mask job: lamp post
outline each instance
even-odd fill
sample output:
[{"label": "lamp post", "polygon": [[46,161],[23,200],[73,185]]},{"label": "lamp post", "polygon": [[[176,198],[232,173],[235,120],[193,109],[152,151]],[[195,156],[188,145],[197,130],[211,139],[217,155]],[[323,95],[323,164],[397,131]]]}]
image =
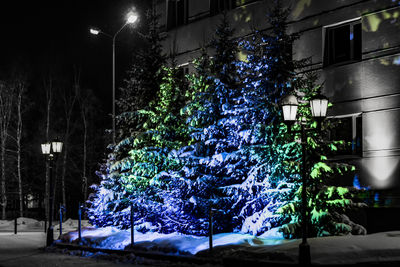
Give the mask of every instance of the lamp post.
[{"label": "lamp post", "polygon": [[48,215],[48,225],[46,241],[46,246],[50,246],[53,242],[54,241],[53,230],[52,220],[53,216],[53,201],[54,203],[53,189],[54,185],[53,184],[53,180],[52,173],[53,163],[57,158],[58,154],[60,154],[62,150],[63,143],[57,140],[54,140],[54,141],[41,144],[42,153],[47,158],[45,159],[49,161],[49,184]]},{"label": "lamp post", "polygon": [[130,24],[134,24],[137,20],[138,19],[138,15],[137,14],[133,12],[129,12],[126,18],[126,21],[124,25],[113,35],[108,34],[104,32],[97,28],[91,28],[90,27],[89,32],[94,35],[102,34],[108,37],[112,38],[112,139],[114,146],[116,143],[116,137],[115,116],[116,116],[115,111],[115,44],[117,35],[128,25]]},{"label": "lamp post", "polygon": [[[307,227],[307,188],[306,163],[306,130],[302,121],[300,121],[301,129],[302,158],[301,175],[302,173],[302,189],[301,193],[302,197],[301,220],[302,224],[302,241],[299,247],[299,264],[302,266],[308,266],[311,264],[310,247],[307,241],[308,230]],[[296,122],[296,117],[298,109],[298,103],[297,98],[293,95],[289,95],[284,97],[281,101],[282,110],[284,119],[284,121],[290,124]],[[328,104],[328,99],[320,94],[316,95],[310,101],[311,112],[312,116],[320,122],[326,117],[326,115]]]}]

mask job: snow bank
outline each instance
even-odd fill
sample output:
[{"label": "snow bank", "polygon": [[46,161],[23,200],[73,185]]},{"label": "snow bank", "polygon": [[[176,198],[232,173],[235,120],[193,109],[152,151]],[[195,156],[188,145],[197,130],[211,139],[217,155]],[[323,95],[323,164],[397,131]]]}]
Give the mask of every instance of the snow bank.
[{"label": "snow bank", "polygon": [[[18,218],[17,219],[17,230],[20,231],[36,231],[44,228],[44,221],[40,221],[30,218],[20,217]],[[13,220],[0,220],[0,231],[14,231],[14,227],[15,221]]]},{"label": "snow bank", "polygon": [[[400,261],[400,230],[391,232],[379,233],[361,236],[356,235],[314,238],[309,239],[313,264],[351,264],[369,262]],[[302,240],[284,240],[277,229],[273,229],[258,237],[245,234],[231,233],[217,234],[213,236],[213,245],[215,249],[216,257],[232,257],[265,260],[271,260],[297,263],[299,245]],[[135,246],[142,249],[180,255],[202,255],[209,249],[208,237],[199,237],[175,233],[169,234],[161,234],[153,232],[143,233],[135,232]],[[82,233],[82,244],[100,248],[123,249],[130,245],[130,230],[121,230],[111,227],[104,228],[85,228]],[[62,242],[77,242],[78,233],[74,231],[62,236]]]},{"label": "snow bank", "polygon": [[[176,233],[166,234],[162,234],[155,232],[151,232],[143,233],[135,231],[134,236],[135,245],[147,250],[154,250],[183,255],[194,255],[200,251],[208,250],[209,246],[209,238],[188,235],[184,235]],[[114,227],[106,227],[104,228],[84,228],[82,231],[82,243],[93,247],[113,249],[123,249],[130,245],[130,230],[120,230]],[[271,233],[267,233],[262,237],[257,237],[250,235],[231,233],[217,234],[213,236],[213,247],[231,245],[253,246],[268,245],[273,245],[285,243],[290,241],[286,240],[274,229]],[[61,236],[61,241],[66,242],[77,242],[78,236],[77,230]]]}]

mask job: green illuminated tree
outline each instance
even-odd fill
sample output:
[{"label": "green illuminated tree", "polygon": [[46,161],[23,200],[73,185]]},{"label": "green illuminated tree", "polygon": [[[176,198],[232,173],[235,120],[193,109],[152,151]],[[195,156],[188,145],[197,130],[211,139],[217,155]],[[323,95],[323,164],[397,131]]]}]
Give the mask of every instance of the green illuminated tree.
[{"label": "green illuminated tree", "polygon": [[157,193],[164,186],[163,181],[160,177],[165,171],[172,171],[183,167],[174,156],[175,150],[185,145],[189,140],[186,128],[185,117],[181,115],[180,110],[186,103],[183,82],[180,78],[179,68],[172,68],[162,67],[164,75],[157,96],[150,104],[148,108],[136,111],[142,116],[144,122],[141,129],[141,133],[129,139],[123,140],[116,146],[115,150],[119,151],[119,146],[130,147],[126,157],[119,160],[114,158],[110,160],[105,170],[107,174],[98,191],[96,198],[92,202],[91,214],[96,214],[90,218],[97,225],[117,225],[123,227],[129,226],[129,213],[127,209],[131,202],[134,206],[136,223],[154,221],[159,214],[157,210],[162,208],[162,201],[158,198]]}]

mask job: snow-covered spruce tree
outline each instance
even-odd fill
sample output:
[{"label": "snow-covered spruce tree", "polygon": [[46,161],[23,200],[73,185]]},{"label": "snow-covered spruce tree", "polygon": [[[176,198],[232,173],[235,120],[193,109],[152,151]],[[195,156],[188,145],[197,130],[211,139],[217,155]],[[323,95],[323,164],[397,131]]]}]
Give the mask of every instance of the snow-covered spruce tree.
[{"label": "snow-covered spruce tree", "polygon": [[[129,226],[130,204],[134,206],[136,224],[145,223],[150,223],[159,230],[162,223],[162,212],[163,202],[156,193],[164,188],[164,182],[160,177],[166,171],[174,171],[183,167],[174,156],[175,150],[187,144],[189,140],[184,117],[180,114],[180,110],[185,104],[185,96],[184,87],[177,68],[171,68],[163,67],[164,76],[156,99],[150,103],[149,108],[137,111],[146,119],[141,129],[142,133],[136,136],[129,145],[130,149],[127,156],[120,160],[113,160],[108,167],[108,176],[103,180],[102,185],[98,191],[97,198],[92,202],[96,204],[98,210],[107,214],[93,214],[92,220],[102,219],[96,225],[100,225],[104,222],[109,221],[106,225],[110,224],[125,228]],[[110,217],[104,220],[108,213]]]},{"label": "snow-covered spruce tree", "polygon": [[303,61],[293,61],[291,50],[293,43],[297,36],[286,34],[286,22],[288,11],[283,9],[278,1],[267,17],[271,28],[266,33],[255,30],[251,39],[240,42],[242,51],[247,54],[247,60],[238,65],[240,74],[243,78],[242,95],[235,108],[236,120],[242,125],[237,138],[241,142],[240,151],[241,158],[246,161],[246,171],[245,178],[241,183],[226,187],[226,191],[235,202],[232,207],[231,212],[233,213],[237,229],[244,233],[261,234],[273,227],[281,225],[282,221],[276,211],[285,203],[285,199],[290,190],[294,185],[291,180],[291,174],[286,165],[287,161],[292,160],[293,154],[287,152],[291,145],[286,143],[285,128],[281,126],[282,120],[279,104],[280,98],[293,90],[297,83],[295,69],[302,67]]},{"label": "snow-covered spruce tree", "polygon": [[[244,93],[247,121],[253,124],[250,144],[244,148],[253,167],[249,173],[245,182],[239,187],[235,187],[238,201],[245,202],[237,205],[243,207],[238,217],[244,219],[241,231],[259,234],[275,226],[279,226],[289,221],[282,229],[286,237],[298,236],[299,230],[298,225],[301,185],[299,162],[301,162],[301,147],[287,130],[279,106],[279,102],[282,97],[292,92],[299,92],[304,95],[306,100],[316,93],[316,73],[307,73],[303,75],[296,74],[296,71],[302,71],[308,59],[297,61],[293,60],[291,48],[298,36],[287,34],[287,17],[290,10],[282,8],[280,1],[276,1],[274,7],[267,17],[271,28],[268,32],[255,32],[253,39],[249,42],[243,42],[243,48],[248,54],[248,59],[241,70],[245,71],[248,75],[244,83],[246,87]],[[348,188],[331,186],[334,177],[352,169],[348,164],[326,162],[326,149],[341,141],[332,142],[328,147],[323,148],[327,141],[323,139],[323,132],[318,133],[314,131],[312,136],[307,139],[308,145],[308,166],[313,166],[310,174],[311,178],[309,196],[309,201],[315,232],[310,235],[336,234],[347,233],[354,226],[355,232],[364,230],[350,221],[343,214],[343,210],[358,204],[352,203]],[[311,117],[309,113],[305,113],[308,117],[308,127],[315,127],[316,123]]]},{"label": "snow-covered spruce tree", "polygon": [[[329,159],[328,155],[333,156],[338,149],[338,147],[344,145],[344,140],[327,140],[327,133],[334,125],[328,122],[324,122],[319,128],[319,122],[312,117],[309,105],[309,100],[320,92],[321,86],[315,85],[316,76],[312,73],[307,73],[302,76],[303,81],[297,91],[298,95],[302,100],[300,103],[298,112],[299,119],[303,121],[304,126],[306,130],[306,140],[301,140],[306,142],[306,159],[305,163],[307,182],[308,235],[312,237],[319,236],[323,236],[353,234],[366,234],[365,228],[351,221],[345,212],[351,209],[354,209],[365,206],[361,203],[353,202],[352,187],[337,186],[337,177],[346,173],[354,173],[355,167],[346,163]],[[290,162],[292,172],[297,174],[297,179],[293,181],[296,185],[291,191],[286,204],[279,208],[278,212],[287,223],[280,229],[286,238],[297,238],[301,237],[301,194],[302,186],[300,176],[300,165],[303,164],[300,157],[302,153],[300,142],[292,141],[288,144],[289,152],[299,158]],[[296,133],[296,137],[292,137],[292,140],[299,139],[301,126],[298,124],[290,126],[292,131]]]},{"label": "snow-covered spruce tree", "polygon": [[[178,154],[180,159],[185,165],[181,171],[166,174],[164,179],[169,180],[168,189],[162,193],[162,197],[167,204],[166,215],[169,219],[167,229],[184,233],[202,235],[208,234],[208,220],[210,208],[214,209],[214,232],[227,232],[233,230],[232,217],[230,212],[231,200],[225,194],[224,187],[233,183],[236,177],[232,170],[232,166],[241,160],[236,152],[238,144],[232,138],[231,133],[237,131],[239,126],[233,120],[230,111],[240,93],[238,72],[236,70],[236,56],[238,49],[237,43],[233,38],[233,32],[225,15],[217,28],[215,37],[211,43],[211,48],[216,51],[211,60],[203,49],[202,57],[195,61],[196,73],[190,76],[190,101],[183,111],[188,117],[187,123],[192,137],[191,144],[181,149]],[[236,170],[244,171],[242,168]]]},{"label": "snow-covered spruce tree", "polygon": [[125,138],[133,138],[142,132],[141,129],[145,120],[142,114],[135,111],[148,109],[149,105],[156,97],[163,79],[164,75],[162,67],[166,65],[166,56],[163,52],[161,43],[163,39],[161,35],[162,30],[159,24],[159,16],[153,8],[146,13],[146,19],[148,27],[146,34],[142,36],[145,42],[143,47],[134,52],[131,66],[127,73],[127,77],[125,80],[125,85],[119,88],[120,94],[117,102],[120,113],[117,117],[118,129],[118,133],[117,138],[125,143],[130,142]]},{"label": "snow-covered spruce tree", "polygon": [[114,218],[116,210],[122,200],[126,199],[125,187],[121,183],[119,169],[111,167],[129,157],[129,152],[136,137],[140,135],[145,131],[143,127],[147,119],[145,112],[139,112],[139,110],[149,110],[149,105],[151,101],[155,99],[159,90],[163,75],[162,66],[166,63],[166,58],[162,51],[160,32],[161,30],[158,21],[158,17],[153,9],[146,13],[148,28],[147,34],[143,36],[148,44],[143,49],[139,49],[133,56],[132,65],[128,73],[128,77],[125,81],[125,85],[120,90],[120,98],[116,101],[121,114],[117,115],[117,145],[109,145],[107,159],[101,164],[100,169],[97,173],[101,182],[98,186],[94,185],[95,193],[91,196],[89,201],[90,207],[88,212],[90,218],[93,223],[99,226],[118,224]]}]

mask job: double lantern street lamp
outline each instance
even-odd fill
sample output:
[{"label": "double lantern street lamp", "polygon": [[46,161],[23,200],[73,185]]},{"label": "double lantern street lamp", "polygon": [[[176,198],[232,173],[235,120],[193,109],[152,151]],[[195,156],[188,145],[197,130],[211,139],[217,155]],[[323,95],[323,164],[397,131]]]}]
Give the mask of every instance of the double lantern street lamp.
[{"label": "double lantern street lamp", "polygon": [[[299,263],[303,266],[307,266],[311,264],[310,247],[307,241],[307,221],[307,191],[306,162],[306,139],[305,132],[306,130],[302,121],[300,121],[301,129],[302,158],[302,164],[301,168],[302,176],[302,192],[301,190],[302,200],[301,218],[302,226],[302,241],[299,247]],[[299,105],[296,96],[292,95],[289,95],[284,97],[281,101],[281,103],[284,121],[290,124],[296,122],[297,118],[296,120]],[[326,116],[328,105],[328,100],[324,95],[318,94],[309,101],[312,115],[317,121],[321,122]]]},{"label": "double lantern street lamp", "polygon": [[94,27],[89,29],[89,32],[94,35],[102,34],[108,37],[112,38],[112,139],[114,146],[116,143],[116,131],[115,116],[116,118],[115,109],[115,56],[115,44],[117,35],[128,25],[134,24],[138,19],[138,15],[137,14],[133,12],[129,12],[126,18],[126,21],[124,25],[113,35],[111,35],[102,31],[98,28],[94,28]]},{"label": "double lantern street lamp", "polygon": [[48,225],[46,241],[46,246],[50,246],[54,241],[52,220],[53,218],[53,204],[54,200],[53,189],[54,186],[52,174],[53,164],[54,160],[56,160],[58,155],[62,152],[63,143],[58,140],[54,140],[54,141],[41,144],[42,153],[46,158],[49,163],[49,185],[48,208]]}]

